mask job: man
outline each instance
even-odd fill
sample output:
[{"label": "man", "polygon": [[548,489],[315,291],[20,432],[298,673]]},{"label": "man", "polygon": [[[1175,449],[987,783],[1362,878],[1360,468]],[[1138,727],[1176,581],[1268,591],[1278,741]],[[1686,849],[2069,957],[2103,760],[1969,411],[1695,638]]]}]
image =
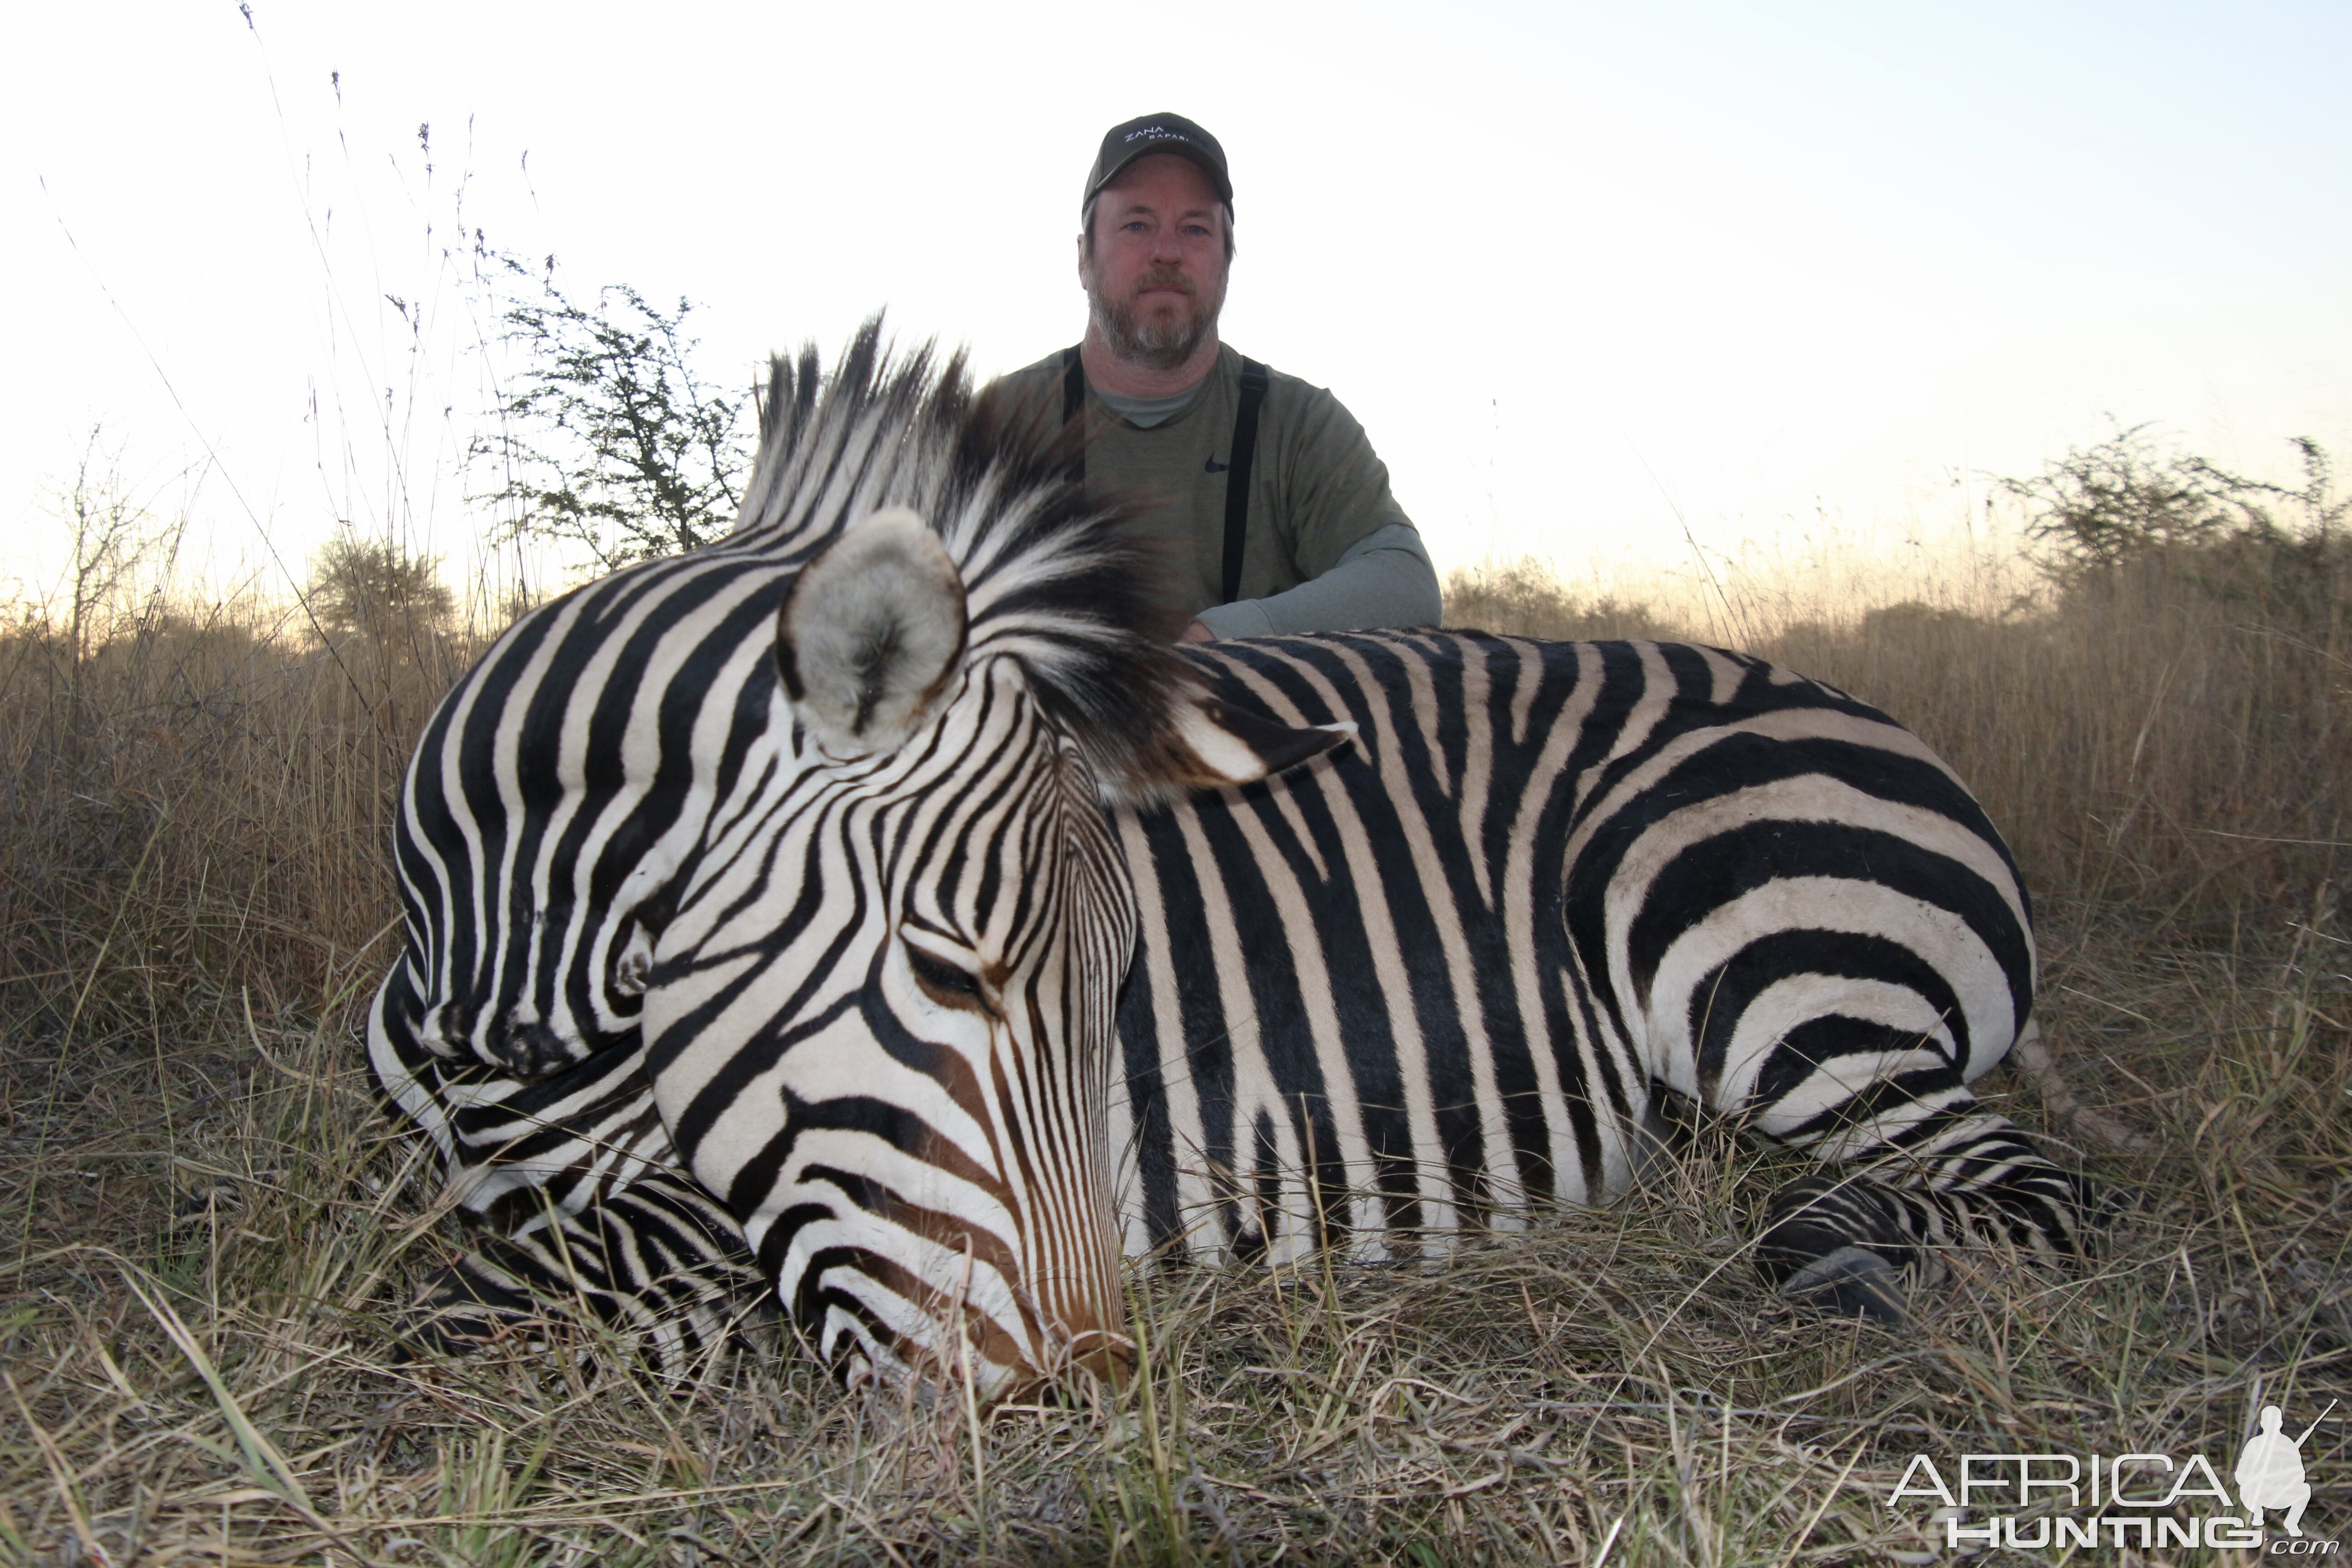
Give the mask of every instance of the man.
[{"label": "man", "polygon": [[1184,639],[1435,624],[1443,612],[1435,574],[1419,535],[1390,493],[1387,473],[1358,424],[1328,391],[1249,361],[1219,341],[1217,327],[1234,251],[1232,187],[1221,144],[1184,117],[1158,114],[1126,122],[1108,132],[1085,185],[1077,266],[1090,310],[1084,342],[1004,378],[1008,393],[1083,420],[1091,437],[1081,460],[1089,489],[1139,491],[1160,504],[1147,525],[1167,544],[1175,589],[1192,620]]}]

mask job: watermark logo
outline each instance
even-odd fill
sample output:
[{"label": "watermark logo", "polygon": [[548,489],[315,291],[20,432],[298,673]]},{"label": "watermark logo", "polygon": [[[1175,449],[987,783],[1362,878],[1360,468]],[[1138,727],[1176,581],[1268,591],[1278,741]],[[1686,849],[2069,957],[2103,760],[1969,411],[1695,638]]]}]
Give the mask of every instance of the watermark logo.
[{"label": "watermark logo", "polygon": [[[2305,1473],[2301,1449],[2320,1423],[2315,1419],[2299,1436],[2289,1438],[2283,1429],[2283,1408],[2273,1405],[2262,1407],[2259,1430],[2248,1440],[2237,1462],[2234,1476],[2250,1525],[2260,1528],[2263,1510],[2285,1510],[2283,1523],[2291,1538],[2302,1538],[2301,1520],[2312,1492]],[[2336,1406],[2333,1400],[2319,1419],[2323,1420]]]},{"label": "watermark logo", "polygon": [[[2313,1490],[2305,1471],[2304,1446],[2336,1406],[2333,1401],[2300,1435],[2289,1435],[2280,1405],[2262,1406],[2258,1429],[2246,1440],[2231,1473],[2236,1499],[2206,1457],[2142,1453],[2088,1457],[2057,1453],[1962,1455],[1950,1479],[1927,1454],[1914,1455],[1886,1500],[1891,1508],[1923,1500],[1938,1504],[1930,1521],[1942,1523],[1942,1546],[1962,1552],[2058,1548],[2074,1550],[2257,1549],[2268,1555],[2333,1557],[2340,1542],[2307,1537],[2301,1524]],[[2282,1536],[2264,1531],[2264,1511],[2281,1513]]]}]

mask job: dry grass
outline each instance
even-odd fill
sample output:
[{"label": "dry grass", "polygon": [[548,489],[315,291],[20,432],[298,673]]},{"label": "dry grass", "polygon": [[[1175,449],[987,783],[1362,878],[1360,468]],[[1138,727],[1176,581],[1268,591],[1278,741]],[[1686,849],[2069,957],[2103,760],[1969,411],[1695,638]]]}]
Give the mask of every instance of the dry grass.
[{"label": "dry grass", "polygon": [[[12,1079],[15,1104],[59,1090],[39,1195],[17,1151],[0,1197],[33,1223],[1,1322],[12,1403],[0,1444],[0,1552],[106,1561],[649,1562],[1588,1563],[1613,1529],[1615,1563],[1856,1561],[1917,1547],[1918,1515],[1882,1506],[1907,1456],[1983,1450],[2233,1452],[2255,1376],[2298,1412],[2352,1393],[2352,1161],[2345,982],[2294,950],[2267,961],[2143,952],[2121,931],[2063,928],[2053,954],[2052,1026],[2092,1095],[2158,1138],[2152,1157],[2094,1161],[2116,1190],[2142,1196],[2097,1264],[2070,1277],[1980,1263],[1902,1337],[1796,1318],[1759,1291],[1740,1254],[1757,1154],[1708,1140],[1660,1191],[1478,1248],[1448,1271],[1199,1272],[1138,1286],[1150,1370],[1110,1408],[999,1410],[975,1445],[964,1411],[846,1400],[801,1355],[762,1347],[728,1356],[685,1395],[618,1373],[584,1376],[581,1347],[399,1365],[384,1320],[398,1286],[446,1245],[415,1163],[377,1115],[345,1033],[257,1028],[213,1054],[159,1064],[134,1046],[80,1053],[56,1084]],[[2338,1481],[2314,1506],[2315,1521],[2339,1517],[2352,1492]],[[2349,1454],[2334,1436],[2312,1469],[2339,1479]]]},{"label": "dry grass", "polygon": [[[789,1344],[731,1352],[686,1393],[652,1386],[562,1331],[547,1350],[401,1363],[387,1320],[455,1236],[415,1156],[375,1108],[356,1044],[355,1009],[386,958],[385,805],[415,723],[465,648],[421,635],[365,637],[337,654],[237,616],[111,621],[87,637],[29,626],[1,644],[0,793],[0,1560],[32,1563],[1774,1563],[1890,1561],[1922,1551],[1920,1510],[1884,1502],[1911,1453],[2203,1451],[2226,1473],[2256,1384],[2304,1419],[2352,1388],[2352,978],[2327,858],[2205,844],[2203,833],[2336,839],[2310,813],[2341,780],[2338,666],[2295,664],[2253,620],[2238,630],[2176,615],[1960,625],[1914,615],[1781,634],[1775,649],[1914,721],[1980,785],[2042,891],[2046,1027],[2076,1089],[2150,1136],[2147,1153],[2087,1157],[2125,1205],[2105,1256],[2069,1275],[1973,1259],[1903,1336],[1795,1317],[1765,1296],[1738,1242],[1785,1163],[1697,1129],[1680,1172],[1632,1202],[1481,1246],[1447,1270],[1198,1271],[1137,1282],[1147,1373],[1111,1402],[992,1413],[845,1397]],[[2352,1458],[2340,1410],[2307,1450],[2321,1533],[2352,1525]],[[2000,1077],[1988,1086],[2029,1126],[2041,1107]],[[1659,630],[1621,604],[1591,630]]]}]

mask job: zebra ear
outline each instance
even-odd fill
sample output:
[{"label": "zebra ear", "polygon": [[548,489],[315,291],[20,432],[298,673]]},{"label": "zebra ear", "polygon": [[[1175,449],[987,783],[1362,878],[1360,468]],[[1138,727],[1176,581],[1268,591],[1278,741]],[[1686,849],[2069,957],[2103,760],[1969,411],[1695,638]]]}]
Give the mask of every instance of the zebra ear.
[{"label": "zebra ear", "polygon": [[892,507],[877,512],[850,529],[811,561],[795,580],[779,614],[778,663],[786,693],[817,744],[826,754],[845,758],[891,752],[905,741],[957,669],[967,639],[966,603],[961,574],[940,539],[913,510]]},{"label": "zebra ear", "polygon": [[1164,770],[1157,781],[1163,788],[1213,788],[1254,783],[1319,756],[1355,736],[1357,726],[1350,721],[1325,726],[1294,726],[1240,709],[1202,692],[1177,703],[1177,720]]}]

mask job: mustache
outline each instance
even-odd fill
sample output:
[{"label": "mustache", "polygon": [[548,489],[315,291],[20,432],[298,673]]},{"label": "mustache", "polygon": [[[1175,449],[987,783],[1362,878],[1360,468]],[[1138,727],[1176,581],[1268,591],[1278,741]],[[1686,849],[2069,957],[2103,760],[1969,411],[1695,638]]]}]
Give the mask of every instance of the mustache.
[{"label": "mustache", "polygon": [[1189,296],[1196,292],[1192,281],[1180,270],[1170,268],[1155,268],[1139,279],[1133,288],[1136,293],[1160,289],[1176,289]]}]

